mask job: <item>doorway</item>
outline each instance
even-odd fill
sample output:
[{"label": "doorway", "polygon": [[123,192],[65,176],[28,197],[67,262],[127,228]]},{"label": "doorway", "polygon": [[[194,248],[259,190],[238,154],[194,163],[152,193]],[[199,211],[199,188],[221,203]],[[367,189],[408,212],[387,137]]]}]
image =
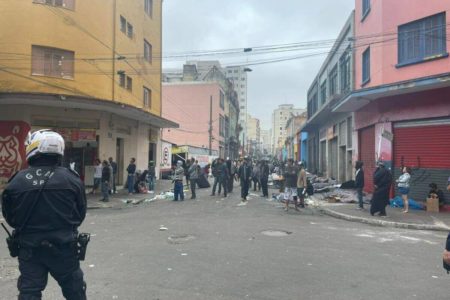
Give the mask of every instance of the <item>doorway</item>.
[{"label": "doorway", "polygon": [[117,185],[121,185],[123,184],[124,172],[124,139],[122,138],[117,138],[116,141],[116,154],[117,172],[117,176],[118,178],[116,183]]}]

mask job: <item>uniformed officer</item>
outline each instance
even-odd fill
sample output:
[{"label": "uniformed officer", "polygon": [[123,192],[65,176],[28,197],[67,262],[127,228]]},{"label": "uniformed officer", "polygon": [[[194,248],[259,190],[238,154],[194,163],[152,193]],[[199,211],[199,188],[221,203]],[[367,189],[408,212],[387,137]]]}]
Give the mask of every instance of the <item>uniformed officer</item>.
[{"label": "uniformed officer", "polygon": [[11,178],[2,196],[2,212],[5,219],[10,226],[14,228],[19,242],[19,264],[20,276],[18,280],[19,300],[34,300],[41,299],[43,291],[47,285],[48,273],[58,282],[66,299],[73,300],[86,299],[86,286],[83,280],[83,273],[76,252],[77,229],[85,218],[86,210],[86,198],[83,184],[76,173],[60,166],[64,151],[64,140],[58,133],[48,130],[40,130],[28,135],[26,143],[26,157],[30,168],[21,171]]}]

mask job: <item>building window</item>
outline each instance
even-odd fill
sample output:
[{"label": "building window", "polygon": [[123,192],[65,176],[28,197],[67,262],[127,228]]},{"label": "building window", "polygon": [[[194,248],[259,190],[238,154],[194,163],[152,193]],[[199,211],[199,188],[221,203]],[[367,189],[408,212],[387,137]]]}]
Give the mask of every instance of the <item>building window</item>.
[{"label": "building window", "polygon": [[320,94],[321,106],[325,104],[327,99],[327,81],[325,80],[322,84],[320,90]]},{"label": "building window", "polygon": [[362,85],[363,85],[370,81],[370,47],[363,52],[362,57]]},{"label": "building window", "polygon": [[224,137],[225,133],[224,135],[225,131],[224,128],[225,123],[224,118],[221,114],[219,118],[220,119],[219,124],[219,133],[221,137]]},{"label": "building window", "polygon": [[127,23],[126,19],[122,16],[120,16],[120,29],[122,32],[126,34],[126,29],[127,29],[126,25]]},{"label": "building window", "polygon": [[340,76],[341,90],[342,92],[346,92],[350,91],[351,87],[350,79],[351,75],[350,62],[350,49],[347,49],[340,59]]},{"label": "building window", "polygon": [[144,107],[151,108],[151,98],[152,94],[151,90],[145,87],[143,87],[143,97]]},{"label": "building window", "polygon": [[119,85],[124,88],[125,88],[126,84],[126,74],[125,76],[124,72],[120,72],[119,75]]},{"label": "building window", "polygon": [[74,52],[72,51],[65,50],[47,47],[32,45],[32,75],[37,75],[55,77],[67,79],[74,79]]},{"label": "building window", "polygon": [[447,42],[446,33],[446,16],[444,12],[436,15],[429,17],[403,25],[398,27],[398,60],[399,66],[425,61],[431,59],[443,57],[448,55],[446,47]]},{"label": "building window", "polygon": [[133,38],[133,27],[128,21],[127,23],[127,35],[130,39]]},{"label": "building window", "polygon": [[144,59],[150,63],[152,63],[152,46],[148,41],[144,39]]},{"label": "building window", "polygon": [[126,89],[130,91],[132,91],[132,78],[128,76],[126,78]]},{"label": "building window", "polygon": [[145,12],[148,16],[152,17],[153,7],[153,0],[144,0],[145,2],[144,9],[145,7]]},{"label": "building window", "polygon": [[221,90],[220,93],[220,106],[223,110],[225,107],[225,99],[224,94]]},{"label": "building window", "polygon": [[330,97],[334,96],[337,92],[338,77],[337,70],[337,64],[331,71],[329,77],[329,93]]},{"label": "building window", "polygon": [[33,0],[34,3],[44,4],[53,6],[58,7],[66,8],[67,9],[74,10],[75,6],[75,0]]},{"label": "building window", "polygon": [[[318,108],[318,99],[317,92],[315,92],[308,103],[308,109],[307,107],[308,113],[308,118],[310,118],[317,112]],[[318,87],[315,87],[315,91],[317,88]]]},{"label": "building window", "polygon": [[369,14],[370,10],[370,0],[362,0],[362,19],[363,21],[368,14]]}]

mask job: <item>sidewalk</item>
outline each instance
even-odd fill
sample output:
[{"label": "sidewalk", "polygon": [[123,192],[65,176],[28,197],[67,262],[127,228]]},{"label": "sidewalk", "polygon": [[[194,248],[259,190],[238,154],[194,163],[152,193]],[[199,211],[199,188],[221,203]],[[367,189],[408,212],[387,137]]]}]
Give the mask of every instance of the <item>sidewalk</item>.
[{"label": "sidewalk", "polygon": [[89,194],[91,188],[86,188],[87,200],[87,209],[97,209],[114,208],[118,209],[132,206],[141,203],[147,199],[150,199],[164,191],[169,191],[172,187],[171,180],[157,180],[155,184],[155,189],[154,193],[144,194],[138,194],[128,195],[128,190],[124,189],[123,190],[123,186],[117,186],[117,194],[110,195],[109,202],[101,202],[102,197],[100,190],[94,195]]},{"label": "sidewalk", "polygon": [[316,204],[323,213],[330,216],[348,221],[364,223],[379,226],[422,230],[445,231],[450,231],[450,213],[431,213],[421,210],[410,210],[408,214],[402,213],[402,208],[395,208],[387,207],[387,217],[371,216],[369,210],[371,205],[366,205],[364,210],[357,210],[357,204],[332,204],[321,201],[316,201]]}]

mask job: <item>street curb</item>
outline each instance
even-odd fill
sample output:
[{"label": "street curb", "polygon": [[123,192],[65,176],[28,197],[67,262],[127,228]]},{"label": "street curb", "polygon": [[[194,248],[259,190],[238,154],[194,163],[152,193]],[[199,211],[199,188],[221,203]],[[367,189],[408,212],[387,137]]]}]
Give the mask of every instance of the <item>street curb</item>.
[{"label": "street curb", "polygon": [[450,231],[450,227],[441,226],[437,225],[423,224],[418,224],[397,222],[366,218],[353,216],[337,212],[333,210],[322,207],[319,207],[320,211],[325,214],[332,217],[348,221],[355,222],[384,227],[390,227],[406,229],[424,230],[437,231],[443,231],[448,232]]}]

